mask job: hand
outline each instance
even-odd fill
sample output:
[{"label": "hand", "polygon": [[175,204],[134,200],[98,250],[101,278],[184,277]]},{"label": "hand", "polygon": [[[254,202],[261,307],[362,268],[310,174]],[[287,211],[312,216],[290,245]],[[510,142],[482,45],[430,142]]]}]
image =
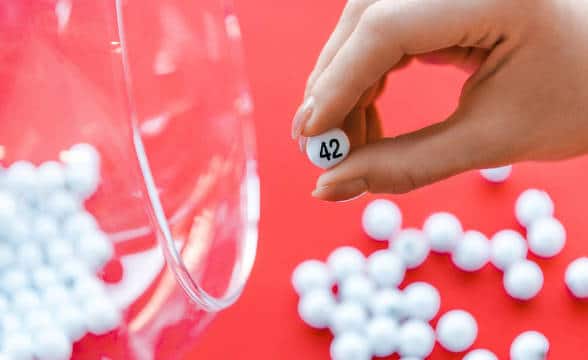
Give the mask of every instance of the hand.
[{"label": "hand", "polygon": [[[293,125],[293,138],[314,136],[334,127],[341,127],[350,135],[354,149],[346,160],[319,177],[313,196],[326,200],[346,200],[367,191],[375,193],[402,193],[471,169],[499,166],[526,160],[544,161],[568,158],[588,152],[588,16],[588,2],[583,0],[349,0],[336,28],[325,46],[309,79],[304,102],[296,114]],[[400,67],[412,58],[430,62],[454,64],[473,72],[464,86],[458,107],[447,119],[431,126],[393,138],[381,139],[378,116],[374,103],[387,73]]]}]

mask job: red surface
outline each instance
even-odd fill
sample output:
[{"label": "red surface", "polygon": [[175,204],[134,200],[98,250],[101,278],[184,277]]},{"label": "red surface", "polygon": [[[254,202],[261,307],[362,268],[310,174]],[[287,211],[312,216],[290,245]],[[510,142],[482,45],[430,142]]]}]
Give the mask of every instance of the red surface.
[{"label": "red surface", "polygon": [[[326,359],[331,338],[328,332],[312,331],[298,319],[296,311],[297,298],[290,286],[291,271],[300,261],[310,258],[324,259],[337,245],[352,244],[368,253],[383,246],[365,238],[360,227],[360,213],[371,196],[349,203],[329,204],[312,199],[310,195],[318,171],[299,153],[294,143],[289,140],[290,119],[301,99],[305,80],[322,45],[336,21],[344,1],[320,1],[302,0],[278,3],[267,0],[252,0],[237,4],[248,58],[248,68],[255,100],[262,192],[262,215],[257,263],[243,297],[234,307],[220,314],[185,359]],[[554,164],[531,164],[517,165],[511,178],[505,185],[493,186],[482,181],[476,173],[469,173],[406,195],[389,197],[401,205],[407,226],[421,226],[426,216],[436,210],[451,210],[461,218],[466,229],[476,229],[489,234],[506,227],[518,228],[513,215],[514,200],[521,191],[531,186],[547,189],[556,201],[556,214],[568,229],[569,241],[562,254],[553,260],[538,261],[545,272],[546,285],[536,300],[521,305],[507,297],[503,290],[500,273],[490,266],[475,274],[467,275],[455,270],[447,257],[432,255],[420,269],[409,273],[407,281],[426,280],[438,287],[442,295],[442,311],[460,307],[471,311],[479,321],[479,337],[474,346],[490,348],[505,360],[512,339],[523,330],[536,329],[545,333],[551,341],[552,349],[549,359],[583,359],[588,335],[588,303],[574,302],[562,283],[565,267],[575,257],[588,254],[588,231],[585,214],[588,195],[588,158]],[[456,101],[464,75],[452,69],[415,65],[390,77],[387,93],[380,103],[385,120],[386,133],[392,135],[438,121],[450,112]],[[462,355],[452,355],[436,347],[431,359],[461,359]]]}]

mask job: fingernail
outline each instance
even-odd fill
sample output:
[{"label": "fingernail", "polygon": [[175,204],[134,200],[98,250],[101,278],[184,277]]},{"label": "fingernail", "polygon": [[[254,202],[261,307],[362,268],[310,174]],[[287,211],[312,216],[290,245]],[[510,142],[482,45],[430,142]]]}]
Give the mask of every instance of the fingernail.
[{"label": "fingernail", "polygon": [[300,152],[305,153],[306,151],[306,147],[307,137],[304,136],[300,136],[298,140]]},{"label": "fingernail", "polygon": [[331,201],[346,201],[354,199],[364,194],[368,191],[368,187],[366,181],[362,178],[342,182],[330,184],[318,187],[312,192],[312,196],[319,199]]},{"label": "fingernail", "polygon": [[294,117],[292,125],[292,139],[297,139],[300,135],[307,121],[308,121],[312,114],[314,106],[314,99],[311,95],[311,97],[307,98],[297,111]]}]

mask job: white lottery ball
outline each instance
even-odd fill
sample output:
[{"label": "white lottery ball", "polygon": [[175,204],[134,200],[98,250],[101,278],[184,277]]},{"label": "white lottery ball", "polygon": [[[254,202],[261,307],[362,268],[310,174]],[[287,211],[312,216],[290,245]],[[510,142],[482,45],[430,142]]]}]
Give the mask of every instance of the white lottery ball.
[{"label": "white lottery ball", "polygon": [[59,223],[51,216],[47,214],[40,214],[32,220],[31,237],[36,241],[40,243],[46,243],[51,240],[55,238],[59,237],[60,233]]},{"label": "white lottery ball", "polygon": [[482,177],[490,182],[495,183],[500,183],[505,181],[510,175],[512,171],[512,165],[503,166],[494,168],[483,169],[479,171]]},{"label": "white lottery ball", "polygon": [[72,341],[76,341],[80,339],[85,335],[87,330],[85,316],[79,307],[73,304],[62,304],[62,306],[58,307],[55,313],[56,320],[58,324],[69,338]]},{"label": "white lottery ball", "polygon": [[429,218],[427,218],[423,226],[423,230],[430,242],[431,248],[433,251],[441,253],[447,253],[452,251],[462,236],[463,232],[462,226],[458,218],[452,214],[444,212],[433,213]]},{"label": "white lottery ball", "polygon": [[331,315],[336,305],[335,299],[330,289],[316,289],[304,294],[301,298],[298,304],[298,313],[301,319],[308,325],[314,328],[321,329],[328,327]]},{"label": "white lottery ball", "polygon": [[431,354],[435,344],[435,336],[434,331],[428,323],[418,320],[408,320],[400,326],[398,346],[398,353],[403,357],[410,357],[425,358]]},{"label": "white lottery ball", "polygon": [[542,360],[547,359],[550,345],[548,339],[542,334],[536,331],[526,331],[516,337],[510,347],[510,358],[513,360]]},{"label": "white lottery ball", "polygon": [[461,352],[471,347],[477,337],[478,331],[477,322],[471,314],[462,310],[453,310],[442,315],[437,324],[436,329],[438,341],[445,349],[451,352]]},{"label": "white lottery ball", "polygon": [[41,298],[37,292],[29,288],[25,288],[20,290],[13,294],[13,309],[21,314],[24,314],[36,308],[41,307]]},{"label": "white lottery ball", "polygon": [[408,228],[400,231],[396,237],[391,242],[391,249],[401,257],[408,269],[414,269],[421,265],[427,258],[430,252],[430,246],[428,238],[424,234],[423,232],[417,229],[412,229]]},{"label": "white lottery ball", "polygon": [[53,267],[45,266],[40,266],[32,271],[32,282],[34,286],[38,289],[44,289],[59,282],[58,276],[56,271]]},{"label": "white lottery ball", "polygon": [[[5,314],[9,309],[9,302],[7,298],[1,292],[0,295],[0,314]],[[2,328],[0,323],[0,333]]]},{"label": "white lottery ball", "polygon": [[43,163],[39,166],[37,171],[38,179],[38,188],[40,193],[44,195],[64,188],[65,184],[65,172],[63,164],[56,161],[48,161]]},{"label": "white lottery ball", "polygon": [[379,316],[371,319],[368,323],[365,332],[366,336],[371,348],[373,355],[383,357],[392,355],[396,350],[399,339],[399,327],[398,323],[395,319],[383,316]]},{"label": "white lottery ball", "polygon": [[87,143],[81,143],[73,145],[68,151],[64,152],[63,156],[62,161],[68,165],[75,166],[79,166],[91,168],[99,168],[101,159],[100,158],[100,154],[97,149],[93,146]]},{"label": "white lottery ball", "polygon": [[40,247],[37,243],[28,241],[30,242],[25,242],[18,246],[16,250],[16,254],[18,261],[19,265],[26,269],[33,269],[38,267],[42,265],[44,256],[42,251]]},{"label": "white lottery ball", "polygon": [[534,262],[527,260],[522,260],[510,266],[504,274],[503,281],[504,287],[507,293],[512,297],[519,300],[528,300],[536,296],[542,288],[544,279],[541,268]]},{"label": "white lottery ball", "polygon": [[536,255],[542,257],[547,258],[552,257],[560,253],[564,246],[566,241],[566,231],[564,227],[557,219],[549,217],[543,217],[533,222],[528,229],[527,237],[529,244],[529,250]]},{"label": "white lottery ball", "polygon": [[498,360],[498,358],[495,354],[488,350],[484,349],[477,349],[472,351],[471,351],[462,359],[465,360]]},{"label": "white lottery ball", "polygon": [[411,318],[417,319],[425,321],[429,321],[435,317],[439,310],[441,302],[440,294],[437,289],[430,284],[423,282],[416,282],[407,286],[403,291],[407,308],[407,315]]},{"label": "white lottery ball", "polygon": [[78,211],[80,207],[79,201],[70,193],[64,190],[60,191],[56,191],[50,194],[43,205],[43,209],[50,215],[58,219],[63,219],[72,214]]},{"label": "white lottery ball", "polygon": [[72,243],[68,241],[64,240],[60,238],[56,238],[51,240],[47,241],[45,250],[48,263],[55,265],[59,265],[67,262],[74,258],[74,247]]},{"label": "white lottery ball", "polygon": [[32,334],[44,328],[54,325],[55,321],[55,316],[54,318],[53,313],[50,309],[39,307],[22,314],[24,320],[24,324],[27,330]]},{"label": "white lottery ball", "polygon": [[30,280],[27,272],[22,269],[14,267],[4,271],[3,273],[0,273],[0,289],[3,289],[6,293],[10,294],[22,289],[27,288],[30,284]]},{"label": "white lottery ball", "polygon": [[58,328],[47,327],[39,330],[35,337],[35,355],[38,360],[69,360],[72,354],[72,344],[70,340],[62,330]]},{"label": "white lottery ball", "polygon": [[90,268],[90,269],[97,270],[101,269],[114,255],[114,248],[108,237],[100,231],[94,231],[94,232],[86,234],[78,241],[77,251],[80,257]]},{"label": "white lottery ball", "polygon": [[31,231],[32,231],[30,223],[27,217],[23,216],[18,216],[20,217],[15,218],[12,225],[11,229],[10,236],[7,240],[15,246],[22,244],[24,242],[28,242],[31,238]]},{"label": "white lottery ball", "polygon": [[402,213],[396,204],[391,201],[384,199],[378,199],[369,203],[364,210],[362,216],[362,226],[367,235],[372,238],[379,241],[388,241],[400,230],[402,222]]},{"label": "white lottery ball", "polygon": [[407,306],[405,296],[400,290],[391,288],[385,288],[377,291],[369,301],[369,310],[373,316],[387,316],[399,320],[404,320],[407,314]]},{"label": "white lottery ball", "polygon": [[364,305],[366,305],[372,297],[375,291],[376,286],[373,280],[362,274],[355,274],[345,279],[339,286],[339,296],[343,301],[354,302]]},{"label": "white lottery ball", "polygon": [[15,198],[8,192],[0,190],[0,239],[5,239],[12,238],[13,224],[14,220],[17,216],[17,204]]},{"label": "white lottery ball", "polygon": [[112,302],[107,298],[103,296],[97,296],[90,299],[85,305],[83,311],[86,318],[86,324],[90,333],[97,335],[105,334],[117,328],[120,324],[122,319],[120,312]]},{"label": "white lottery ball", "polygon": [[52,285],[48,285],[43,288],[41,293],[43,304],[50,308],[58,308],[64,305],[69,303],[73,301],[72,295],[65,287],[60,284],[54,284]]},{"label": "white lottery ball", "polygon": [[63,226],[63,236],[67,239],[71,241],[76,241],[84,235],[86,234],[95,232],[98,228],[97,222],[93,215],[86,211],[80,211],[73,214],[64,221]]},{"label": "white lottery ball", "polygon": [[10,245],[2,242],[0,242],[0,271],[9,267],[14,263],[16,259],[15,252],[13,246]]},{"label": "white lottery ball", "polygon": [[545,191],[534,189],[529,189],[520,194],[515,203],[515,215],[520,224],[525,227],[529,226],[534,221],[543,217],[552,217],[554,210],[554,205],[552,199]]},{"label": "white lottery ball", "polygon": [[568,266],[565,273],[565,282],[568,288],[572,294],[576,297],[580,299],[588,299],[588,257],[581,257],[571,262]]},{"label": "white lottery ball", "polygon": [[366,262],[365,257],[358,249],[348,246],[344,246],[336,249],[327,257],[327,264],[331,272],[335,279],[342,281],[351,275],[361,273],[364,271]]},{"label": "white lottery ball", "polygon": [[105,290],[104,285],[101,281],[94,277],[80,277],[74,285],[72,291],[74,298],[81,302],[86,302],[90,301],[95,298],[104,297]]},{"label": "white lottery ball", "polygon": [[37,190],[38,177],[37,168],[32,163],[25,161],[15,161],[8,169],[5,176],[4,183],[7,189],[20,196],[22,196],[27,199],[32,199],[37,196]]},{"label": "white lottery ball", "polygon": [[317,260],[306,260],[298,265],[293,272],[291,280],[293,287],[298,294],[301,295],[313,289],[330,289],[333,284],[333,280],[327,265]]},{"label": "white lottery ball", "polygon": [[7,356],[11,360],[33,360],[34,345],[32,340],[30,336],[23,331],[19,331],[5,335],[3,347],[3,351]]},{"label": "white lottery ball", "polygon": [[367,339],[362,335],[352,332],[350,333],[346,333],[336,336],[332,342],[330,348],[330,355],[332,360],[370,360],[372,356]]},{"label": "white lottery ball", "polygon": [[332,333],[336,335],[348,332],[355,332],[362,333],[367,323],[368,315],[365,308],[361,305],[355,302],[342,302],[336,305],[331,315],[330,323],[329,327]]},{"label": "white lottery ball", "polygon": [[58,278],[67,286],[72,286],[78,282],[86,279],[92,276],[87,265],[78,259],[71,259],[63,263],[57,268]]},{"label": "white lottery ball", "polygon": [[456,267],[465,271],[471,272],[479,270],[488,263],[490,256],[490,243],[487,237],[483,234],[477,231],[466,231],[461,241],[460,240],[452,253],[452,260]]},{"label": "white lottery ball", "polygon": [[86,199],[96,192],[100,183],[100,176],[99,169],[96,168],[76,166],[67,166],[65,170],[67,188],[80,199]]},{"label": "white lottery ball", "polygon": [[334,128],[320,135],[307,138],[306,147],[306,154],[310,161],[316,166],[323,169],[328,169],[338,164],[346,158],[350,149],[350,142],[345,132],[340,129]]},{"label": "white lottery ball", "polygon": [[382,287],[397,287],[404,279],[406,269],[402,258],[398,255],[390,250],[379,250],[370,255],[367,260],[367,272],[371,279],[378,285]]},{"label": "white lottery ball", "polygon": [[494,235],[491,239],[491,249],[490,259],[493,265],[499,269],[504,271],[513,264],[526,258],[528,249],[525,239],[517,232],[513,230],[501,230]]}]

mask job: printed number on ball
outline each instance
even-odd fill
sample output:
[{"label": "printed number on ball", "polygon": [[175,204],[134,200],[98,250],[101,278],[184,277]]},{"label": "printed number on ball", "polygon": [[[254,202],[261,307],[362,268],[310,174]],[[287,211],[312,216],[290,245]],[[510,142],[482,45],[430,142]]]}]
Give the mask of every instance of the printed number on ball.
[{"label": "printed number on ball", "polygon": [[307,140],[306,149],[307,156],[313,164],[323,169],[327,169],[336,165],[346,158],[349,152],[350,146],[349,140],[346,134],[341,129],[332,129],[320,135],[308,138]]}]

